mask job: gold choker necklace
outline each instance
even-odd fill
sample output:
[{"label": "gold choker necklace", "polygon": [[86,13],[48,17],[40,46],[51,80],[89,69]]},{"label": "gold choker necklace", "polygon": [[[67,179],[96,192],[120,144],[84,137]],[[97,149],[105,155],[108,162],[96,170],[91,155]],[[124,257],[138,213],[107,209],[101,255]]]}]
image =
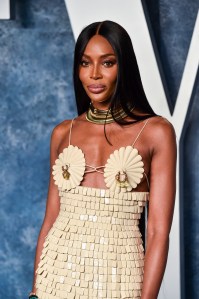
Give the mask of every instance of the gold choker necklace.
[{"label": "gold choker necklace", "polygon": [[[111,123],[115,121],[112,116],[110,109],[110,108],[107,110],[102,110],[95,108],[91,102],[88,111],[87,109],[86,115],[86,119],[90,122],[97,124],[100,124]],[[127,116],[127,115],[122,108],[120,108],[114,112],[114,116],[116,120],[123,118]]]}]

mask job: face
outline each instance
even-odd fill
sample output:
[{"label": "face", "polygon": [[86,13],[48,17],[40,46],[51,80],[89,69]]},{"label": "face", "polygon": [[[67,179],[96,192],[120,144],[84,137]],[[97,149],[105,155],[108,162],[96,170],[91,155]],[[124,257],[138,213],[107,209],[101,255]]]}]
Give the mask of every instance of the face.
[{"label": "face", "polygon": [[107,109],[109,106],[109,100],[115,89],[116,82],[117,76],[117,65],[116,56],[112,47],[108,41],[104,37],[100,35],[94,35],[89,41],[87,45],[83,54],[79,68],[79,77],[86,92],[89,97],[93,103],[94,107]]}]

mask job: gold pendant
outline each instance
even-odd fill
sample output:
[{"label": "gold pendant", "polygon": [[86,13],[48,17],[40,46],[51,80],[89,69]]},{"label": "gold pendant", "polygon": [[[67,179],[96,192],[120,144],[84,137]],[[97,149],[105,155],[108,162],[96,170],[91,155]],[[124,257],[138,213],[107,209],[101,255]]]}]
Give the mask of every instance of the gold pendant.
[{"label": "gold pendant", "polygon": [[64,179],[68,180],[70,176],[70,174],[68,170],[69,166],[67,165],[63,166],[62,167],[62,174]]},{"label": "gold pendant", "polygon": [[117,182],[117,184],[121,187],[125,187],[129,186],[128,179],[127,175],[125,171],[120,171],[116,174],[115,178]]}]

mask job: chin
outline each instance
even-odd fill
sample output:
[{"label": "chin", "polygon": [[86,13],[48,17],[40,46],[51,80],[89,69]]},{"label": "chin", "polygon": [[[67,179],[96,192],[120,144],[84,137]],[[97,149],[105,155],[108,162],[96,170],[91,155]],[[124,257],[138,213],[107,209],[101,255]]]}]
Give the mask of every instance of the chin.
[{"label": "chin", "polygon": [[98,103],[108,103],[110,98],[110,96],[101,96],[101,95],[97,97],[98,96],[93,96],[93,93],[92,95],[88,94],[89,97],[94,104],[95,102]]},{"label": "chin", "polygon": [[98,104],[98,103],[103,104],[101,103],[107,104],[111,101],[107,99],[98,99],[100,100],[93,99],[91,98],[92,103],[95,105],[95,103]]}]

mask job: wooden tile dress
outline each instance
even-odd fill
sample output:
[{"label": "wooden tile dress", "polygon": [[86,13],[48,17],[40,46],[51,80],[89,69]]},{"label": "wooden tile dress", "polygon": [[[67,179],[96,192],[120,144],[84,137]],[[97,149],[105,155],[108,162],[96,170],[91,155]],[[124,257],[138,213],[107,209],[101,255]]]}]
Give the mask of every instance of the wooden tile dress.
[{"label": "wooden tile dress", "polygon": [[[142,158],[133,146],[122,147],[111,154],[104,168],[103,173],[107,189],[84,187],[80,185],[86,170],[86,164],[84,155],[81,149],[70,144],[69,137],[69,146],[63,150],[53,166],[53,176],[59,191],[60,201],[60,211],[52,227],[46,236],[36,273],[36,293],[39,299],[95,299],[99,298],[106,299],[128,299],[140,298],[143,279],[144,259],[144,252],[142,240],[138,225],[143,209],[149,197],[149,192],[133,192],[143,177],[144,171]],[[71,136],[72,123],[71,121],[70,136]],[[138,135],[139,136],[144,126]]]}]

